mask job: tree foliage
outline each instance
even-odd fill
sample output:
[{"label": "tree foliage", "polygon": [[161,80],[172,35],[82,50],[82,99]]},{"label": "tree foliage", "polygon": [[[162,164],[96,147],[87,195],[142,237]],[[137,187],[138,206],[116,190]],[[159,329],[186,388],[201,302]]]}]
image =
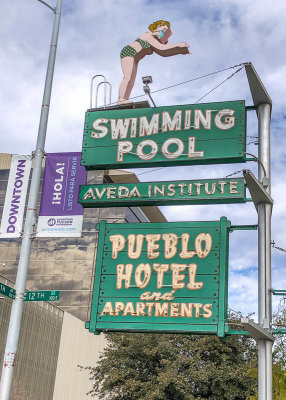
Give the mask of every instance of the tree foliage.
[{"label": "tree foliage", "polygon": [[[274,392],[273,400],[286,400],[286,337],[284,333],[280,335],[275,335],[275,341],[273,351],[273,394]],[[280,303],[279,307],[278,312],[274,314],[273,319],[273,327],[279,329],[286,329],[286,303],[284,298]]]},{"label": "tree foliage", "polygon": [[254,342],[249,338],[238,336],[233,336],[223,340],[216,337],[207,335],[203,336],[195,335],[171,334],[107,333],[108,345],[101,355],[98,365],[94,368],[89,367],[90,373],[90,378],[94,383],[92,394],[98,395],[100,399],[135,400],[206,400],[245,400],[255,393],[257,381],[249,372],[254,365],[256,358]]}]

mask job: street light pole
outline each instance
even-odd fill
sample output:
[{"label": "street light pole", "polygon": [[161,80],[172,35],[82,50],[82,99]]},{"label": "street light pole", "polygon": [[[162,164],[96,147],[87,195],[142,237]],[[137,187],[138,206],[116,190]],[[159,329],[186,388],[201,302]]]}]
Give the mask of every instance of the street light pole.
[{"label": "street light pole", "polygon": [[13,377],[19,338],[22,317],[27,276],[32,242],[34,235],[34,227],[36,223],[36,208],[38,197],[42,167],[47,126],[52,85],[57,46],[58,37],[62,6],[62,0],[58,0],[55,9],[43,0],[38,0],[51,9],[55,15],[48,63],[44,90],[42,107],[39,125],[37,141],[34,159],[34,163],[25,222],[22,241],[19,261],[15,287],[16,294],[12,306],[7,337],[1,376],[0,389],[0,400],[9,400],[11,395]]}]

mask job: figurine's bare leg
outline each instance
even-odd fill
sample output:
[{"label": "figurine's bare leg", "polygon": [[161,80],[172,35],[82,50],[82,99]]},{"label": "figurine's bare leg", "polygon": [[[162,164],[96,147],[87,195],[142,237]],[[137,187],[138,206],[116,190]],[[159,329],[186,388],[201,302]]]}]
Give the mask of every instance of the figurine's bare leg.
[{"label": "figurine's bare leg", "polygon": [[121,60],[121,64],[124,77],[120,85],[119,90],[119,96],[118,103],[125,103],[129,102],[129,97],[135,81],[137,70],[137,64],[134,59],[133,57],[125,57]]},{"label": "figurine's bare leg", "polygon": [[136,79],[138,66],[138,62],[134,61],[133,69],[131,75],[129,85],[127,86],[126,95],[127,97],[125,98],[129,99],[130,95],[134,85]]}]

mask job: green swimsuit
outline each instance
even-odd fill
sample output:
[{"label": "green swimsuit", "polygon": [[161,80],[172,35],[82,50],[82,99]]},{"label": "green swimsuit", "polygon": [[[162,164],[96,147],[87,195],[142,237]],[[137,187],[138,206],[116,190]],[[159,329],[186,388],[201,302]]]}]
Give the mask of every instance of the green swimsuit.
[{"label": "green swimsuit", "polygon": [[[126,45],[122,50],[120,54],[120,58],[129,57],[127,56],[135,58],[137,52],[134,48],[129,45]],[[143,40],[139,38],[134,41],[137,41],[142,47],[143,48],[148,48],[152,46],[148,43],[149,42]]]}]

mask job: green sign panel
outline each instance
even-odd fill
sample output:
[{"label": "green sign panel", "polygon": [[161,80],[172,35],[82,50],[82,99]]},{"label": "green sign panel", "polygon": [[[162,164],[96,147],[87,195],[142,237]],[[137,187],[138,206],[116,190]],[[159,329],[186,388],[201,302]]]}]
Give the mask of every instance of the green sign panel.
[{"label": "green sign panel", "polygon": [[[39,291],[25,292],[25,301],[54,301],[59,300],[60,296],[60,291],[57,291],[47,290],[45,291]],[[0,284],[0,294],[2,294],[12,299],[16,299],[15,298],[16,291],[12,288],[8,286],[1,283]]]},{"label": "green sign panel", "polygon": [[204,104],[169,106],[152,108],[87,111],[85,121],[82,155],[82,165],[89,169],[101,169],[137,167],[147,167],[159,165],[165,166],[199,164],[245,162],[245,134],[246,130],[245,105],[244,101],[229,101],[216,103]]},{"label": "green sign panel", "polygon": [[105,207],[128,206],[160,205],[183,204],[200,204],[237,203],[246,202],[246,190],[243,177],[235,179],[222,179],[160,182],[152,182],[125,184],[84,185],[80,186],[79,201],[83,207]]},{"label": "green sign panel", "polygon": [[5,296],[10,298],[13,299],[15,298],[15,290],[12,288],[8,286],[3,284],[4,283],[0,283],[0,294],[5,295]]},{"label": "green sign panel", "polygon": [[224,336],[227,305],[228,238],[228,229],[231,223],[223,216],[220,221],[202,222],[119,224],[108,224],[104,221],[100,221],[98,248],[92,305],[90,320],[86,325],[90,332],[97,334],[101,331],[174,332],[210,333]]},{"label": "green sign panel", "polygon": [[60,299],[60,291],[47,290],[45,291],[30,291],[25,293],[25,301],[56,301]]}]

